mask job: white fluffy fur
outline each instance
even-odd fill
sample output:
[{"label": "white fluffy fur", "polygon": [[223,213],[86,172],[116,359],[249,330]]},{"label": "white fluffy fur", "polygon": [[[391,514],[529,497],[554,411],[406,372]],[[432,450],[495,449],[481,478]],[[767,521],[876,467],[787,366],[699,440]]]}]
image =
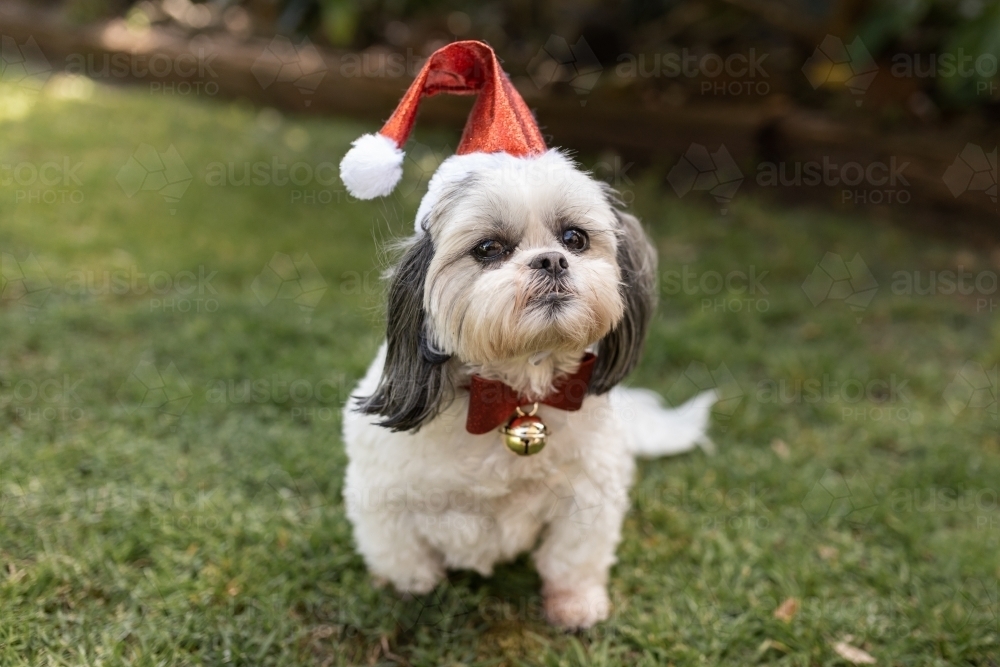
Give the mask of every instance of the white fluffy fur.
[{"label": "white fluffy fur", "polygon": [[383,135],[377,133],[362,135],[352,143],[352,147],[343,158],[340,165],[340,175],[349,193],[356,198],[367,200],[390,194],[402,177],[403,152],[394,141]]},{"label": "white fluffy fur", "polygon": [[455,183],[472,173],[479,171],[495,170],[499,165],[512,164],[510,156],[505,154],[472,153],[461,155],[451,155],[441,163],[428,183],[428,189],[419,206],[415,221],[415,230],[418,235],[423,231],[422,225],[439,201],[446,187]]},{"label": "white fluffy fur", "polygon": [[[460,156],[449,172],[438,172],[431,184],[435,200],[417,219],[435,243],[424,287],[424,307],[436,350],[452,355],[450,372],[456,388],[454,400],[416,432],[394,432],[375,424],[379,418],[359,413],[353,399],[344,411],[344,437],[349,458],[344,497],[358,547],[373,575],[405,592],[426,593],[435,587],[448,568],[471,569],[488,576],[495,566],[529,550],[542,580],[546,611],[552,623],[569,628],[588,627],[606,618],[610,611],[606,585],[620,537],[637,455],[654,456],[685,451],[703,442],[713,395],[706,392],[675,411],[664,409],[653,392],[616,388],[607,394],[587,396],[579,412],[567,412],[541,405],[539,413],[551,432],[546,448],[536,456],[520,457],[507,450],[498,432],[472,436],[465,429],[469,393],[462,388],[472,372],[502,380],[526,396],[547,394],[555,377],[574,370],[585,350],[593,348],[623,316],[615,216],[602,187],[555,150],[536,158],[519,159],[503,155]],[[568,258],[568,304],[547,315],[534,304],[546,288],[527,265],[537,253],[560,249]],[[517,247],[502,264],[485,268],[469,254],[478,241],[493,234],[498,222],[517,238]],[[590,234],[591,246],[585,253],[569,253],[558,244],[558,220],[564,217]],[[385,344],[354,394],[359,398],[375,393],[387,357]],[[456,191],[460,161],[464,176],[475,176]]]},{"label": "white fluffy fur", "polygon": [[689,451],[693,445],[699,445],[707,452],[714,452],[714,445],[706,435],[711,409],[718,399],[717,391],[713,390],[705,391],[675,409],[664,409],[662,398],[657,393],[647,389],[620,387],[610,393],[611,408],[628,423],[627,433],[629,450],[635,455],[642,458],[655,458]]}]

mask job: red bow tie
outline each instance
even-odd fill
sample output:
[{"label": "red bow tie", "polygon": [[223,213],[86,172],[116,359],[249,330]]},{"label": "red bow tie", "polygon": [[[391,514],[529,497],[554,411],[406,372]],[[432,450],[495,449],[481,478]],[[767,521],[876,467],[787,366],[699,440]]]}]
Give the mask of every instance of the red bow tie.
[{"label": "red bow tie", "polygon": [[[515,413],[517,408],[535,403],[525,399],[503,382],[495,380],[488,380],[473,374],[469,387],[470,401],[467,416],[466,430],[471,434],[484,434],[506,423]],[[587,352],[575,374],[561,377],[554,382],[554,391],[537,402],[567,411],[575,411],[579,410],[588,391],[590,378],[597,357]]]}]

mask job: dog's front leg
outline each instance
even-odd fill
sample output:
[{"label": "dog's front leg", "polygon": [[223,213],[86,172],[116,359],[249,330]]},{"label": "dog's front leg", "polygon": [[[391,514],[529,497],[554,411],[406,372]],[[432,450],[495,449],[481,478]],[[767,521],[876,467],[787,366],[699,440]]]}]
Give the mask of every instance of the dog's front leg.
[{"label": "dog's front leg", "polygon": [[607,585],[609,571],[615,560],[615,550],[620,540],[622,523],[627,507],[627,487],[615,488],[617,484],[597,486],[589,475],[581,474],[567,478],[560,485],[564,488],[553,495],[559,500],[550,508],[548,524],[541,543],[534,555],[534,562],[542,579],[545,610],[550,622],[565,628],[587,628],[608,618],[610,609]]},{"label": "dog's front leg", "polygon": [[388,580],[401,593],[425,594],[433,590],[443,577],[445,572],[440,554],[430,547],[419,533],[415,517],[404,507],[396,507],[393,502],[385,500],[385,494],[370,489],[360,492],[350,483],[354,480],[349,473],[345,497],[348,517],[353,525],[355,540],[370,572],[378,580]]}]

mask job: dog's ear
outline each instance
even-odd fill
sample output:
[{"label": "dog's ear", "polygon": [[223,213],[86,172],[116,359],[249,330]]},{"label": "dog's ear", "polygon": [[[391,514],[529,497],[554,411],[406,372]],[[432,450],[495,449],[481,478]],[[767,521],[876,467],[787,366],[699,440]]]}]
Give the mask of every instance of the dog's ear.
[{"label": "dog's ear", "polygon": [[617,260],[621,275],[620,293],[624,303],[624,316],[607,336],[600,341],[589,390],[593,394],[605,393],[623,380],[637,363],[640,357],[648,326],[656,305],[656,275],[657,263],[655,251],[638,220],[633,216],[614,209],[618,222],[618,237]]},{"label": "dog's ear", "polygon": [[387,309],[386,356],[381,378],[376,390],[371,396],[359,399],[358,410],[363,413],[377,415],[385,418],[378,424],[394,431],[414,431],[438,413],[449,389],[446,363],[450,357],[433,350],[425,333],[426,319],[423,306],[424,286],[429,266],[434,255],[434,249],[430,234],[425,232],[406,251],[390,278]]}]

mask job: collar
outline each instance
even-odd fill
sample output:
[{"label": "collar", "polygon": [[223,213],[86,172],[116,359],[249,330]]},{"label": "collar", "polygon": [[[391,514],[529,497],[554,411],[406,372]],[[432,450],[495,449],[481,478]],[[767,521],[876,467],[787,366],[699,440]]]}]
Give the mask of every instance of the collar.
[{"label": "collar", "polygon": [[[469,388],[470,396],[466,427],[468,432],[474,434],[484,434],[506,423],[515,413],[519,406],[530,405],[536,401],[526,399],[502,381],[485,379],[477,375],[472,375]],[[596,359],[594,354],[587,352],[575,373],[558,378],[554,383],[552,392],[537,402],[566,411],[575,411],[579,410],[588,392],[590,379]]]}]

